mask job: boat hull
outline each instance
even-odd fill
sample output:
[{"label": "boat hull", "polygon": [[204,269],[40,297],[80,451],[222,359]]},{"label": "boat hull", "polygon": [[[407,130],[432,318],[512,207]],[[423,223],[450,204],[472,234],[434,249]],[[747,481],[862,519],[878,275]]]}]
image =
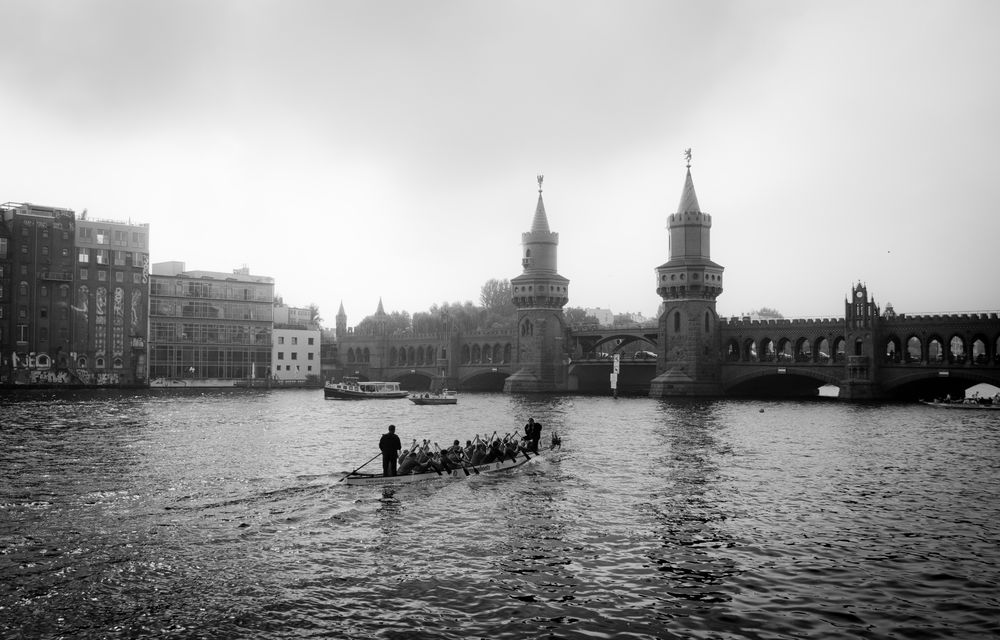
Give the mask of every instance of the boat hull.
[{"label": "boat hull", "polygon": [[539,455],[519,452],[514,460],[509,459],[475,466],[467,464],[463,467],[454,468],[449,472],[434,472],[391,476],[387,477],[381,474],[361,474],[357,473],[346,476],[343,481],[349,485],[389,485],[414,483],[429,480],[445,479],[449,480],[460,479],[475,475],[499,472],[516,468],[539,456]]},{"label": "boat hull", "polygon": [[324,388],[324,396],[326,399],[347,400],[387,399],[400,399],[408,397],[408,392],[404,391],[392,392],[378,392],[374,393],[354,391],[341,389]]},{"label": "boat hull", "polygon": [[994,404],[985,404],[958,402],[943,402],[921,401],[922,404],[936,408],[962,410],[1000,410],[1000,405]]},{"label": "boat hull", "polygon": [[428,398],[410,397],[410,399],[414,404],[421,405],[452,405],[457,404],[457,398]]}]

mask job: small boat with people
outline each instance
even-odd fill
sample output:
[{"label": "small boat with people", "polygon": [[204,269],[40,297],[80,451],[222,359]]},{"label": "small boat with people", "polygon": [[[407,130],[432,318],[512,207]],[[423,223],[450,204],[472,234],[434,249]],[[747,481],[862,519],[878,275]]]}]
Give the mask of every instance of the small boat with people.
[{"label": "small boat with people", "polygon": [[[444,449],[425,440],[419,445],[415,439],[411,446],[403,451],[398,461],[396,475],[386,475],[382,473],[363,473],[359,471],[383,454],[379,454],[340,479],[348,485],[375,485],[406,484],[438,479],[457,479],[515,469],[541,456],[536,445],[526,438],[518,438],[509,434],[498,438],[495,431],[492,436],[481,438],[478,434],[473,441],[468,439],[464,448],[457,439],[452,446]],[[553,432],[550,449],[561,449],[561,439]]]},{"label": "small boat with people", "polygon": [[421,405],[452,405],[457,404],[458,400],[457,392],[453,390],[444,389],[439,393],[410,393],[409,398],[414,404]]},{"label": "small boat with people", "polygon": [[399,399],[408,397],[408,392],[400,388],[400,382],[368,381],[362,381],[353,377],[345,377],[342,381],[337,383],[327,382],[324,388],[324,399],[352,400],[375,399]]},{"label": "small boat with people", "polygon": [[937,408],[961,410],[1000,410],[1000,397],[988,398],[978,398],[974,397],[957,400],[946,399],[920,400],[921,404]]}]

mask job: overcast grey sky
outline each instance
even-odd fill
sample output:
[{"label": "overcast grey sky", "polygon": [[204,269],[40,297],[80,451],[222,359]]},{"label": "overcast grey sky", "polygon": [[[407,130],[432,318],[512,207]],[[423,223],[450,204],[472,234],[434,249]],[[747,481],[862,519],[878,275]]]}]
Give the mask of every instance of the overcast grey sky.
[{"label": "overcast grey sky", "polygon": [[655,267],[668,260],[666,217],[677,209],[684,177],[683,149],[693,148],[692,172],[701,208],[713,216],[711,258],[727,269],[717,310],[726,317],[768,305],[791,317],[840,315],[851,284],[863,280],[880,304],[905,312],[1000,310],[1000,3],[994,0],[890,1],[412,1],[0,1],[0,200],[69,207],[96,217],[150,223],[152,261],[181,260],[191,269],[229,271],[246,263],[254,274],[274,276],[277,290],[290,305],[317,303],[330,326],[342,300],[352,325],[374,311],[381,297],[387,310],[424,311],[434,303],[475,301],[485,280],[519,275],[522,233],[531,227],[541,172],[550,228],[560,234],[559,272],[570,280],[570,305],[656,314]]}]

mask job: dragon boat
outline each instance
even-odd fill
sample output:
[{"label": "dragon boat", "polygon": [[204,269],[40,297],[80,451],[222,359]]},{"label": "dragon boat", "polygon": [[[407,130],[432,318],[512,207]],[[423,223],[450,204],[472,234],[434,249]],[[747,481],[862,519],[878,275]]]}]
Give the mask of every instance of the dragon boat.
[{"label": "dragon boat", "polygon": [[451,465],[449,470],[432,470],[421,473],[390,476],[353,472],[342,479],[347,485],[374,485],[405,484],[438,479],[460,479],[475,475],[487,474],[510,470],[521,466],[540,455],[527,452],[522,450],[501,460],[482,464],[474,465],[468,463]]}]

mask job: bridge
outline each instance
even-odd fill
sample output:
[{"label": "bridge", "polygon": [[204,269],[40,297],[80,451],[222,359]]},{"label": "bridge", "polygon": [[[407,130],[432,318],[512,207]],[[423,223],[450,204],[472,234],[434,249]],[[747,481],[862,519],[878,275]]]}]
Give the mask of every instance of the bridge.
[{"label": "bridge", "polygon": [[[885,314],[873,303],[864,307],[872,315],[852,319],[869,330],[869,338],[849,342],[851,318],[770,319],[720,318],[718,336],[719,381],[723,396],[815,397],[819,388],[832,384],[850,397],[912,399],[962,395],[965,389],[981,382],[1000,386],[1000,316],[994,313],[923,315],[896,314],[890,307]],[[517,336],[511,331],[384,336],[348,334],[339,341],[339,365],[328,369],[328,377],[354,375],[366,379],[394,380],[413,390],[446,387],[463,390],[503,390],[504,380],[517,369],[513,359]],[[609,394],[614,355],[619,357],[618,391],[623,394],[648,395],[652,379],[671,362],[661,343],[660,323],[626,326],[570,325],[566,326],[564,364],[567,393]]]},{"label": "bridge", "polygon": [[701,211],[694,189],[689,160],[678,212],[668,216],[670,260],[655,268],[661,312],[655,324],[615,327],[567,324],[562,308],[569,299],[569,280],[558,274],[556,256],[559,235],[550,231],[542,197],[542,176],[538,176],[539,196],[530,232],[522,234],[522,274],[511,280],[512,301],[517,311],[516,324],[508,331],[466,333],[452,329],[434,335],[389,334],[382,305],[362,330],[348,330],[343,307],[337,317],[337,341],[322,360],[326,379],[346,375],[400,381],[405,388],[491,389],[514,393],[532,392],[609,393],[615,356],[619,359],[618,391],[656,397],[741,395],[793,397],[815,396],[821,387],[836,386],[842,399],[855,400],[905,399],[961,396],[967,388],[983,382],[1000,387],[1000,318],[997,313],[909,315],[878,307],[863,283],[854,284],[844,303],[844,316],[834,318],[757,320],[719,317],[715,299],[722,293],[724,268],[709,259],[711,216]]}]

